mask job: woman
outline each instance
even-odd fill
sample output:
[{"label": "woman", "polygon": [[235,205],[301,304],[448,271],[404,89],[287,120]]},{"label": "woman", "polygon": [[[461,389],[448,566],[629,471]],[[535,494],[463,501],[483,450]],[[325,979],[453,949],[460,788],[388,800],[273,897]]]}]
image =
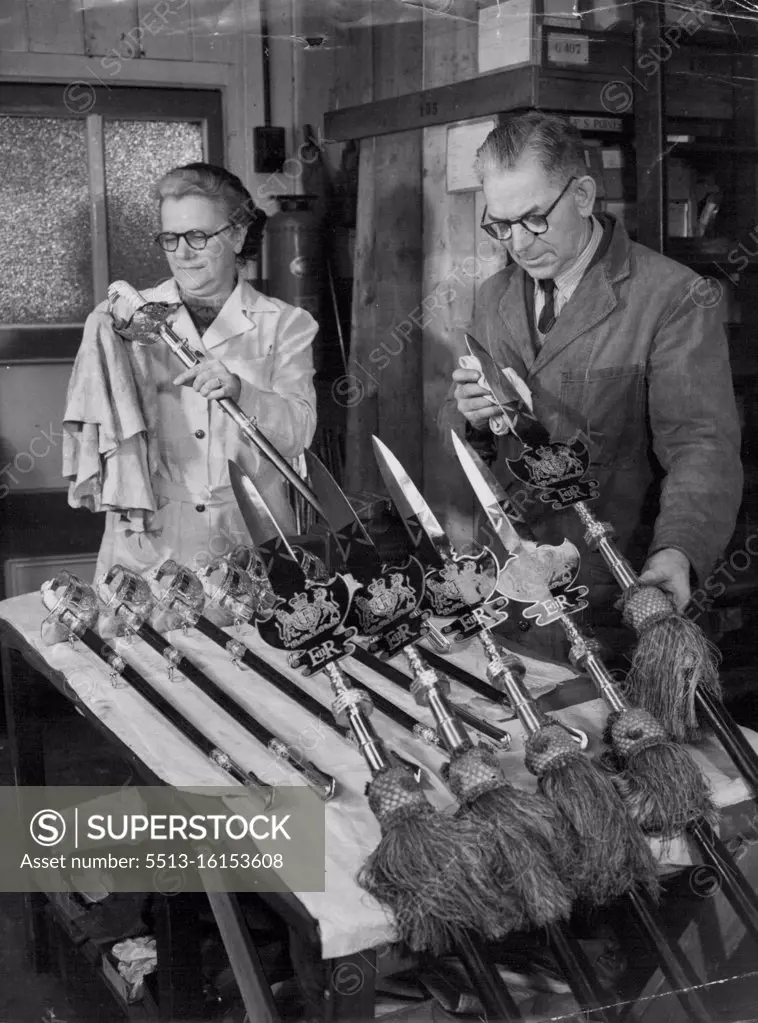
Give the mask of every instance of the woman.
[{"label": "woman", "polygon": [[232,397],[287,459],[296,459],[311,442],[317,421],[311,344],[319,327],[309,313],[257,292],[240,272],[247,260],[258,255],[265,218],[238,178],[221,168],[197,162],[168,172],[157,185],[162,229],[156,240],[164,251],[173,277],[143,294],[146,300],[178,304],[171,320],[174,330],[205,356],[197,368],[181,371],[181,363],[163,343],[137,347],[116,337],[105,302],[89,316],[70,384],[65,419],[64,474],[72,478],[68,503],[108,512],[95,578],[117,562],[142,573],[171,558],[196,569],[237,543],[250,541],[231,491],[226,461],[233,458],[243,465],[286,528],[291,522],[284,481],[276,469],[249,444],[214,399]]}]

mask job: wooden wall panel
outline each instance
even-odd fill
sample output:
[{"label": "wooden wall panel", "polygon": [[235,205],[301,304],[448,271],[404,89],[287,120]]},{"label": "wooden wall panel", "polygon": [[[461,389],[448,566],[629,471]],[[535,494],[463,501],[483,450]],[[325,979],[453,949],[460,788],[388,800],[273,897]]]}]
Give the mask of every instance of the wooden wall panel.
[{"label": "wooden wall panel", "polygon": [[[479,269],[473,257],[476,247],[475,193],[447,193],[446,154],[447,126],[443,125],[423,130],[423,293],[428,312],[423,321],[423,449],[425,497],[443,521],[453,541],[460,543],[471,539],[474,505],[473,497],[449,443],[439,429],[438,415],[450,389],[452,372],[463,349],[463,333],[473,322],[476,275]],[[455,5],[460,21],[427,15],[424,27],[424,88],[443,86],[476,75],[476,0],[463,6]]]},{"label": "wooden wall panel", "polygon": [[135,53],[141,34],[138,30],[138,15],[137,0],[122,0],[118,3],[103,4],[101,0],[82,0],[85,40],[85,51],[88,55],[99,56],[111,54],[115,51],[128,57]]},{"label": "wooden wall panel", "polygon": [[191,4],[168,4],[169,9],[163,17],[156,13],[158,5],[155,0],[138,0],[138,10],[139,24],[142,28],[140,45],[145,58],[152,59],[183,60],[192,60],[192,37],[193,29]]},{"label": "wooden wall panel", "polygon": [[26,4],[20,0],[0,0],[0,24],[2,28],[2,49],[8,51],[19,51],[23,52],[29,50],[29,38],[27,22],[27,13]]},{"label": "wooden wall panel", "polygon": [[27,0],[27,12],[30,50],[34,52],[73,54],[85,54],[83,13],[79,4],[73,4],[67,0]]},{"label": "wooden wall panel", "polygon": [[245,34],[260,32],[259,6],[257,2],[242,3],[238,0],[232,3],[225,3],[221,0],[215,5],[203,4],[193,0],[192,34],[193,60],[237,64],[240,60],[242,41]]},{"label": "wooden wall panel", "polygon": [[330,97],[330,109],[340,109],[357,104],[371,102],[373,98],[373,34],[369,24],[352,28],[337,27],[333,34],[332,83]]}]

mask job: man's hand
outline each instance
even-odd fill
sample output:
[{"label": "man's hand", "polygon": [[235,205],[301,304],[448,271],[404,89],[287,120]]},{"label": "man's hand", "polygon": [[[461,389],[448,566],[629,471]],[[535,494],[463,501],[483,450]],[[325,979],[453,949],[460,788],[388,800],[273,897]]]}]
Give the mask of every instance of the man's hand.
[{"label": "man's hand", "polygon": [[454,391],[454,395],[458,409],[473,427],[480,429],[486,428],[490,418],[500,415],[502,410],[497,405],[493,403],[488,390],[477,383],[480,374],[477,370],[457,368],[453,373],[453,379],[457,385]]},{"label": "man's hand", "polygon": [[671,597],[678,612],[683,613],[690,599],[691,594],[690,583],[690,563],[685,554],[678,550],[666,548],[659,551],[649,557],[639,578],[640,584],[657,586]]},{"label": "man's hand", "polygon": [[220,360],[203,360],[198,365],[183,372],[172,381],[176,385],[192,386],[200,394],[210,400],[228,397],[238,402],[241,391],[241,383],[239,377],[231,373]]}]

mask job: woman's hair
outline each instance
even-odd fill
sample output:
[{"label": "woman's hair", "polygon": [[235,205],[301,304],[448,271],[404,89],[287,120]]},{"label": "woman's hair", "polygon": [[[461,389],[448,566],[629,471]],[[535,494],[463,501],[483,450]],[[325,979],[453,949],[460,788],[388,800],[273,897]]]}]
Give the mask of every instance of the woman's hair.
[{"label": "woman's hair", "polygon": [[256,204],[239,178],[224,168],[201,162],[196,162],[172,169],[160,179],[156,186],[157,197],[161,202],[169,197],[177,199],[189,195],[199,195],[223,204],[229,224],[246,229],[245,241],[237,259],[244,261],[258,258],[260,251],[263,232],[267,218],[265,213]]},{"label": "woman's hair", "polygon": [[570,175],[585,176],[588,172],[584,156],[584,148],[581,134],[565,117],[536,111],[509,116],[501,125],[491,131],[477,152],[477,168],[481,174],[488,170],[500,171],[511,169],[523,156],[534,155],[548,177],[558,179]]}]

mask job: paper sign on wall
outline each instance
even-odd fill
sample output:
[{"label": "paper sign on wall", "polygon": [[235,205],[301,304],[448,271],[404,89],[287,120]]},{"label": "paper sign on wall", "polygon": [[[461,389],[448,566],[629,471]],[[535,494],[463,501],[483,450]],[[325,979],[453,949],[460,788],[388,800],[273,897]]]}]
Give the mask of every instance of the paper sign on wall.
[{"label": "paper sign on wall", "polygon": [[448,192],[458,192],[476,190],[482,187],[474,169],[476,152],[487,136],[497,126],[494,119],[471,121],[449,126],[447,133],[446,170]]}]

